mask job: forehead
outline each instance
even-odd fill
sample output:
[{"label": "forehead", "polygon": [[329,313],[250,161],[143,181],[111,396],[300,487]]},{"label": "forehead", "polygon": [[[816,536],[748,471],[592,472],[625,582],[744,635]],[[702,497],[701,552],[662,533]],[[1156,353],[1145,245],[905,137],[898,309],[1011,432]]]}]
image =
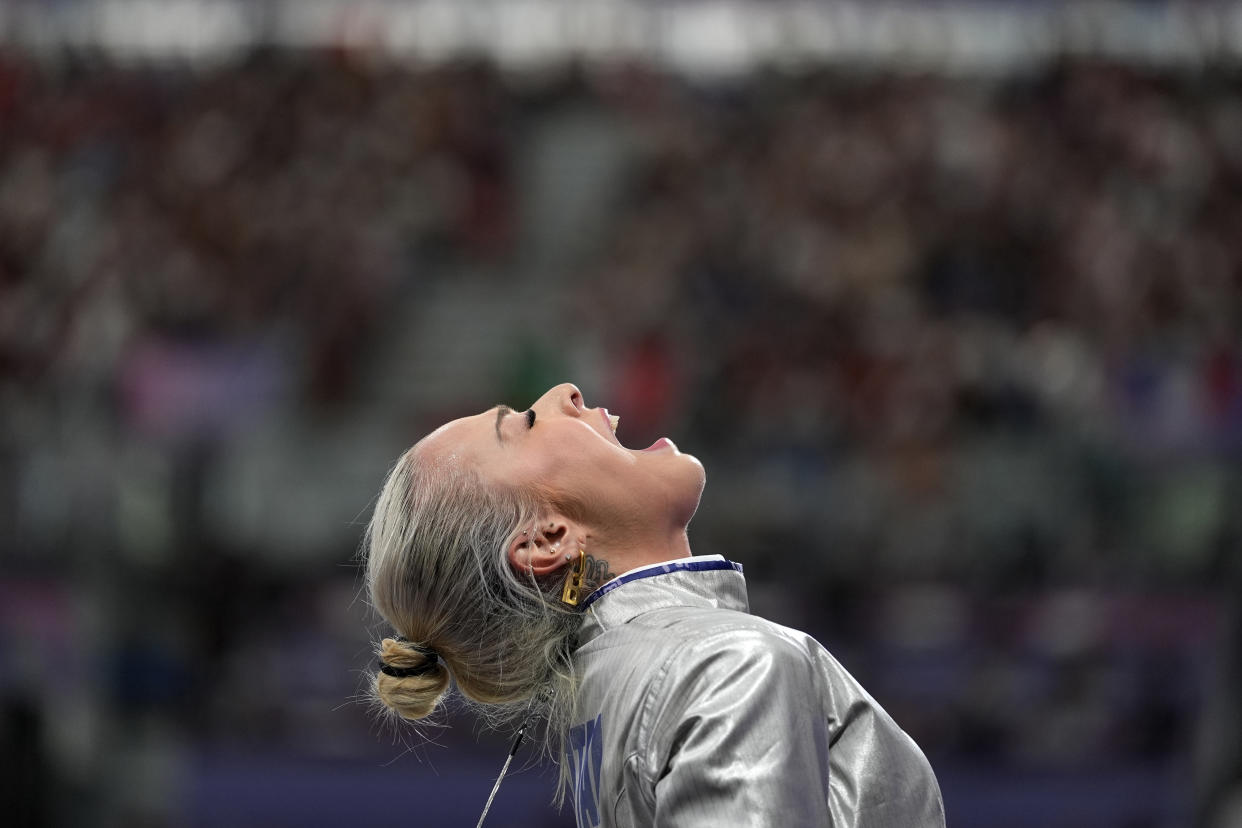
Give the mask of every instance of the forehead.
[{"label": "forehead", "polygon": [[[509,453],[497,438],[498,408],[492,408],[478,414],[460,418],[449,422],[427,435],[415,445],[415,451],[426,461],[443,464],[465,463],[485,472],[498,463],[505,463]],[[511,431],[511,414],[501,426],[501,432]]]},{"label": "forehead", "polygon": [[471,450],[476,442],[490,434],[494,443],[496,435],[484,421],[489,420],[494,423],[494,412],[485,412],[453,420],[437,428],[418,441],[415,448],[421,453],[439,455],[450,453],[463,453]]}]

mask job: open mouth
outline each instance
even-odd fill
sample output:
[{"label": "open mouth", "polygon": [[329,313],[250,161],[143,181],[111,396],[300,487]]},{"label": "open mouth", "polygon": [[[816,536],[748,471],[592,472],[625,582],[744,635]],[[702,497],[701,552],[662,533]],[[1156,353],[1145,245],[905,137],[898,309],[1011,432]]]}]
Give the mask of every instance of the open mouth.
[{"label": "open mouth", "polygon": [[[614,441],[623,448],[626,448],[619,440],[616,435],[620,417],[609,413],[606,408],[600,407],[599,409],[601,416],[605,422]],[[643,452],[649,452],[658,451],[664,449],[670,449],[675,452],[679,450],[671,440],[666,437],[661,437],[646,449],[642,449]]]}]

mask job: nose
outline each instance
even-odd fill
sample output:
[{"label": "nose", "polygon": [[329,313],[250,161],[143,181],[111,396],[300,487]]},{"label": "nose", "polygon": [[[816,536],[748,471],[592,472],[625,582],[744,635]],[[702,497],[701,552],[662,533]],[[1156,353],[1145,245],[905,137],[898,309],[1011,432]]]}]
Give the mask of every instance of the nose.
[{"label": "nose", "polygon": [[559,411],[567,416],[580,417],[584,406],[582,395],[578,387],[572,383],[563,383],[550,389],[538,401],[537,407]]}]

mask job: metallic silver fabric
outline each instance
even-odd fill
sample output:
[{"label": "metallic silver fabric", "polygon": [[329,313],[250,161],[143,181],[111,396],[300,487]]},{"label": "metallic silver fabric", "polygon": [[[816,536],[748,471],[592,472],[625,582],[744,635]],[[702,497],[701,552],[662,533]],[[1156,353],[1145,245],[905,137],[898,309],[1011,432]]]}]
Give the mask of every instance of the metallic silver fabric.
[{"label": "metallic silver fabric", "polygon": [[606,594],[591,596],[574,658],[582,677],[577,724],[570,735],[574,806],[579,828],[727,828],[733,826],[849,826],[853,828],[912,828],[944,825],[943,803],[932,769],[918,746],[824,648],[810,636],[748,614],[747,588],[739,567],[718,558],[690,558],[623,576]]}]

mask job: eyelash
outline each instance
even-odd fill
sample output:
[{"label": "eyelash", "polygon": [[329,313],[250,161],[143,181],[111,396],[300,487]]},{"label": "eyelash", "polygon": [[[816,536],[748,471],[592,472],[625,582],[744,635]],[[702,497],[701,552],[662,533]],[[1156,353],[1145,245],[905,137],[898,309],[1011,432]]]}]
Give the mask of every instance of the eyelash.
[{"label": "eyelash", "polygon": [[528,428],[528,429],[533,428],[534,422],[535,424],[536,414],[533,409],[528,409],[526,413],[525,412]]}]

